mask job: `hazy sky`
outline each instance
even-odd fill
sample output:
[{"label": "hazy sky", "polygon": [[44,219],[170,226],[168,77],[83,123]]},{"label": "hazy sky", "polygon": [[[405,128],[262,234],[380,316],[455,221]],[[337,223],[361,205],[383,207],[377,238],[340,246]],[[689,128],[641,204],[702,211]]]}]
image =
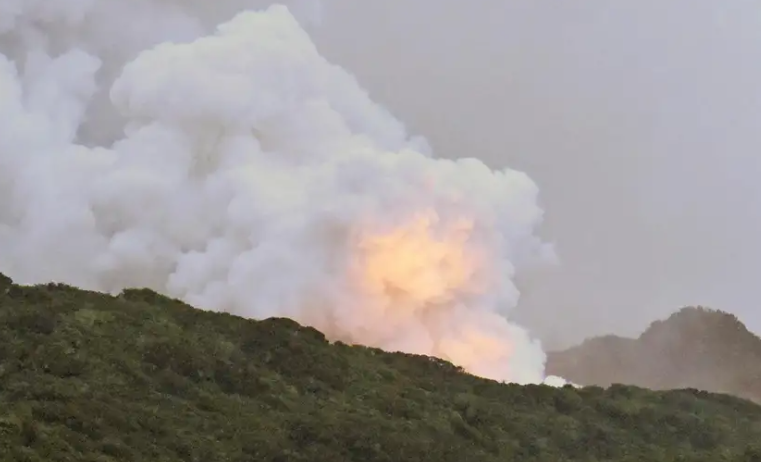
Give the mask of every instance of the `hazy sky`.
[{"label": "hazy sky", "polygon": [[735,313],[754,330],[761,331],[761,314],[755,308],[761,297],[757,275],[761,274],[761,211],[756,203],[761,196],[761,39],[761,3],[751,0],[724,2],[714,0],[612,2],[600,0],[577,2],[497,0],[387,0],[380,2],[325,0],[321,27],[310,30],[325,56],[353,72],[375,99],[389,107],[415,133],[425,134],[440,157],[480,157],[494,167],[508,166],[526,171],[540,186],[547,219],[545,234],[555,242],[563,265],[553,273],[526,281],[520,317],[553,342],[569,342],[591,333],[612,332],[633,333],[684,304],[703,304]]}]

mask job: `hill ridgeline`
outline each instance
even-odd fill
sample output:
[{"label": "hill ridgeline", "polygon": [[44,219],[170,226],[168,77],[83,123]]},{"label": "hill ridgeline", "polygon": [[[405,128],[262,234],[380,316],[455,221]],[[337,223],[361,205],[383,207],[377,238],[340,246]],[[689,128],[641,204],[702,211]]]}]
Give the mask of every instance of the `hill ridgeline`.
[{"label": "hill ridgeline", "polygon": [[449,461],[752,461],[761,458],[761,407],[740,398],[694,390],[653,391],[631,386],[577,388],[506,384],[470,375],[444,360],[329,342],[320,332],[280,317],[257,321],[196,309],[147,290],[127,290],[116,297],[54,284],[22,288],[0,277],[0,461],[274,461],[444,462]]}]

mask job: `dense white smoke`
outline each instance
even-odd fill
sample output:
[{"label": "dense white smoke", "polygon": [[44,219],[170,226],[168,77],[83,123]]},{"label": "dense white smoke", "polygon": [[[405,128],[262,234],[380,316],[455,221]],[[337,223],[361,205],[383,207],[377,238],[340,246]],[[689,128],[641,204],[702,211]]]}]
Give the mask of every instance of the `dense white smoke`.
[{"label": "dense white smoke", "polygon": [[543,381],[544,352],[525,330],[506,319],[520,297],[512,278],[521,267],[552,259],[552,251],[533,235],[543,215],[537,204],[537,187],[526,175],[512,170],[492,171],[477,159],[441,160],[431,156],[423,139],[409,138],[402,124],[371,101],[350,74],[323,59],[286,6],[231,14],[247,4],[233,1],[215,3],[216,11],[231,11],[230,18],[213,31],[190,2],[183,9],[172,3],[117,0],[36,2],[0,1],[0,249],[0,270],[22,283],[57,281],[113,293],[127,287],[148,287],[206,309],[223,310],[250,317],[287,316],[320,329],[336,339],[446,358],[478,375],[523,383]]}]

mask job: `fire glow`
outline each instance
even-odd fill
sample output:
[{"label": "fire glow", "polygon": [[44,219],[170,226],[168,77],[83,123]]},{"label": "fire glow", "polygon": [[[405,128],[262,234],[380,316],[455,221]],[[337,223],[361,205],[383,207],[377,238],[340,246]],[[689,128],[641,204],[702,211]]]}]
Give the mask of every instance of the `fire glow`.
[{"label": "fire glow", "polygon": [[468,253],[467,242],[473,223],[462,219],[443,232],[437,232],[438,216],[430,211],[420,215],[408,224],[394,229],[387,233],[364,236],[359,245],[359,250],[363,256],[362,283],[367,293],[388,298],[390,302],[421,307],[450,303],[457,293],[467,290],[473,278],[477,264],[476,258]]}]

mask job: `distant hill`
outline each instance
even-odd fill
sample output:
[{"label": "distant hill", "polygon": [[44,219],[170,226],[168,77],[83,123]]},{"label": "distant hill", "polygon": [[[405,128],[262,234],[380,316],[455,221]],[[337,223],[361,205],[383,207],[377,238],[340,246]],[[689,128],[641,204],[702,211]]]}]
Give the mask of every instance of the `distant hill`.
[{"label": "distant hill", "polygon": [[682,309],[665,320],[653,322],[637,339],[612,336],[592,338],[579,345],[563,351],[548,353],[547,373],[562,376],[577,383],[606,386],[613,383],[631,384],[654,389],[666,389],[690,387],[716,392],[732,394],[761,402],[761,339],[746,328],[734,315],[701,307],[688,307]]},{"label": "distant hill", "polygon": [[376,349],[328,342],[321,333],[286,319],[248,320],[225,314],[205,312],[145,290],[129,290],[116,297],[55,285],[21,287],[0,276],[0,461],[53,462],[166,461],[231,462],[329,462],[652,461],[761,461],[761,407],[740,398],[691,390],[655,392],[627,386],[572,388],[509,385],[471,376],[449,363],[431,357],[386,353]]}]

